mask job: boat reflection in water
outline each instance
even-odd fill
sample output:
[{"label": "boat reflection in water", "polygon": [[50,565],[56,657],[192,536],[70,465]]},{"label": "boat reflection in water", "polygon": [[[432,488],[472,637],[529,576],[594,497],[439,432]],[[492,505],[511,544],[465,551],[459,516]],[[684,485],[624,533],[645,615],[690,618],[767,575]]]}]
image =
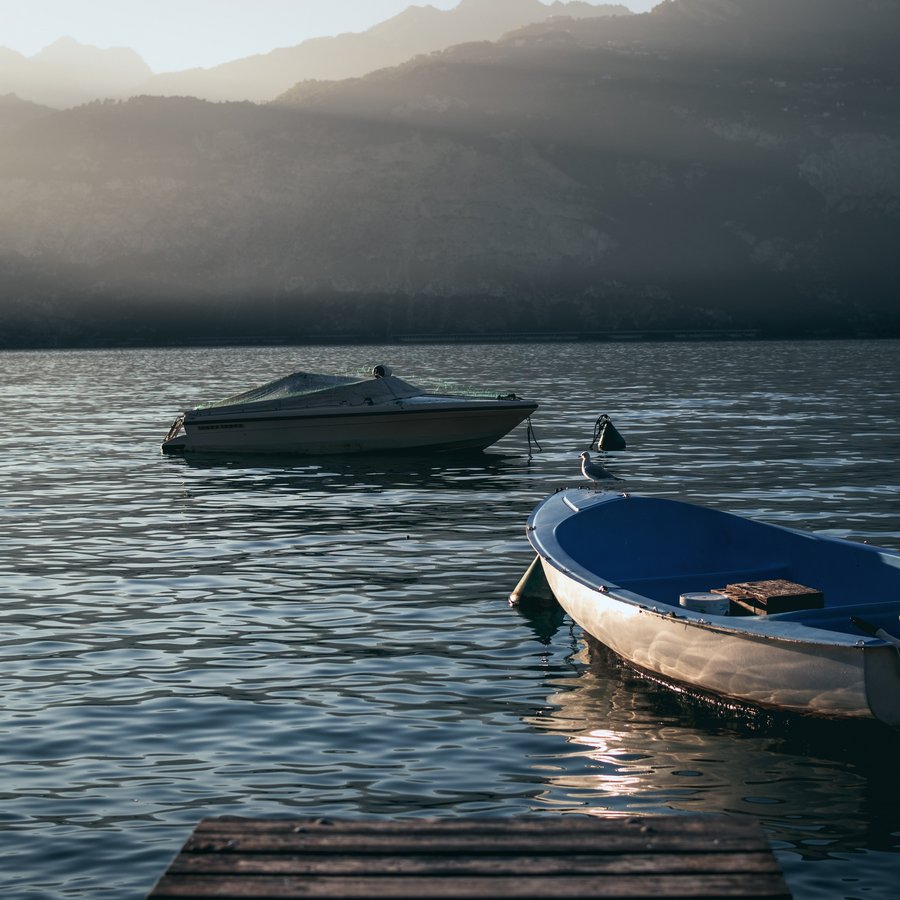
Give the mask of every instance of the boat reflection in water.
[{"label": "boat reflection in water", "polygon": [[[556,679],[559,689],[548,697],[546,709],[526,720],[532,727],[564,737],[566,749],[534,760],[548,786],[541,800],[557,812],[602,815],[709,813],[751,816],[760,821],[777,854],[795,898],[829,898],[841,896],[894,897],[900,856],[900,806],[897,802],[896,760],[900,757],[900,734],[878,722],[830,722],[769,714],[733,706],[714,707],[672,692],[630,669],[603,646],[588,636],[569,661],[578,671],[577,677]],[[859,877],[851,883],[847,877],[847,854],[859,856]],[[551,639],[557,644],[568,630],[561,628]],[[548,623],[545,610],[535,624]]]}]

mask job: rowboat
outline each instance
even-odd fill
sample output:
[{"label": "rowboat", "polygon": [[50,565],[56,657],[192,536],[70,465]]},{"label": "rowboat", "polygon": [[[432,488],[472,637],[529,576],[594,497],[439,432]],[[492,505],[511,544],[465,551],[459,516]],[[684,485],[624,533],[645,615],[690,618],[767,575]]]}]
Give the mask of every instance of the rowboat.
[{"label": "rowboat", "polygon": [[799,531],[680,501],[592,489],[564,489],[546,498],[529,516],[526,532],[554,597],[578,625],[628,663],[664,684],[710,698],[768,710],[835,719],[875,719],[900,728],[900,553],[870,545]]},{"label": "rowboat", "polygon": [[508,394],[446,393],[430,392],[394,376],[388,367],[379,365],[362,377],[297,372],[226,399],[187,410],[178,416],[161,444],[162,453],[224,453],[335,454],[367,452],[481,450],[496,442],[537,410],[537,403]]}]

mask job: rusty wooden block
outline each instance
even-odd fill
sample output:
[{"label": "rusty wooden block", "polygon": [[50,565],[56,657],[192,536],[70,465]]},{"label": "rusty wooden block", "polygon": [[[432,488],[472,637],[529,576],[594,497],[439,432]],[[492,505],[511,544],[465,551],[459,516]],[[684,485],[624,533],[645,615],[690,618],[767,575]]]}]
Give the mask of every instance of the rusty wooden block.
[{"label": "rusty wooden block", "polygon": [[713,593],[718,593],[730,598],[731,615],[745,615],[749,614],[762,615],[818,608],[824,607],[824,596],[820,590],[782,579],[773,579],[764,581],[729,584],[724,588],[711,589]]}]

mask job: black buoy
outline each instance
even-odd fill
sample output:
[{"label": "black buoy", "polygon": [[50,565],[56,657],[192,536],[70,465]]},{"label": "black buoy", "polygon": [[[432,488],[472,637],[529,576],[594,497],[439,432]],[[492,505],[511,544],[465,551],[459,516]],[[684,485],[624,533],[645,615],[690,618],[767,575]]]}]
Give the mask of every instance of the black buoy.
[{"label": "black buoy", "polygon": [[593,438],[589,449],[600,451],[620,451],[626,449],[626,443],[624,439],[615,427],[607,414],[601,414],[596,421]]}]

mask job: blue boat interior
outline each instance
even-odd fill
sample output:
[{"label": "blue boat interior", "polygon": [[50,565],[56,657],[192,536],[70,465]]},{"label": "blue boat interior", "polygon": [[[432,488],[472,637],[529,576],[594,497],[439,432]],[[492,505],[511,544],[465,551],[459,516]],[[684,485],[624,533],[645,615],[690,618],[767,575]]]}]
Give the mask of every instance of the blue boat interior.
[{"label": "blue boat interior", "polygon": [[801,623],[829,630],[863,635],[849,617],[859,617],[892,634],[900,635],[900,554],[865,545],[791,530],[695,505],[658,498],[630,496],[587,505],[558,523],[553,533],[559,545],[572,561],[605,583],[618,586],[655,602],[678,606],[680,593],[712,591],[733,583],[783,579],[823,592],[824,608],[774,614],[770,618]]}]

